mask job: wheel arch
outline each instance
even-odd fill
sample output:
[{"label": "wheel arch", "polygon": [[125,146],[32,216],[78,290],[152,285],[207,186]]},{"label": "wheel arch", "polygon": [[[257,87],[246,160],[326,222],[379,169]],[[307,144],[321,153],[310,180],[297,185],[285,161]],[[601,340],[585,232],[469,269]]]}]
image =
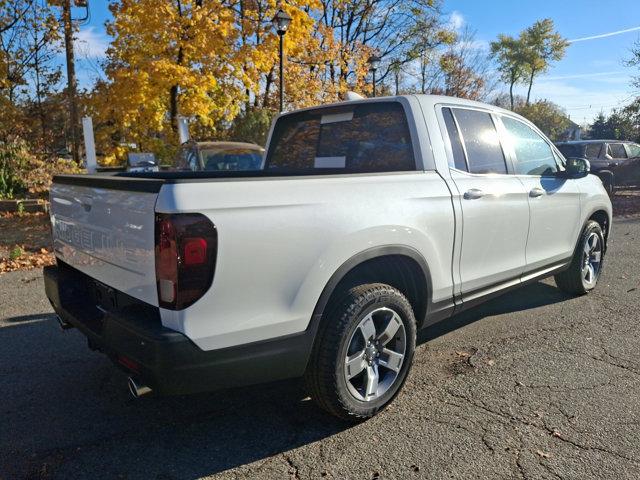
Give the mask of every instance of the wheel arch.
[{"label": "wheel arch", "polygon": [[341,265],[332,275],[322,291],[313,312],[313,319],[319,321],[331,301],[342,291],[358,284],[375,282],[386,283],[396,288],[405,295],[413,307],[418,327],[424,323],[432,300],[432,287],[430,270],[425,258],[414,248],[403,245],[388,245],[373,247],[354,255]]},{"label": "wheel arch", "polygon": [[606,252],[608,240],[609,233],[611,225],[611,220],[609,216],[608,212],[602,209],[598,209],[591,213],[592,214],[588,217],[588,221],[592,220],[597,222],[600,226],[603,232],[605,239],[605,243],[604,247]]}]

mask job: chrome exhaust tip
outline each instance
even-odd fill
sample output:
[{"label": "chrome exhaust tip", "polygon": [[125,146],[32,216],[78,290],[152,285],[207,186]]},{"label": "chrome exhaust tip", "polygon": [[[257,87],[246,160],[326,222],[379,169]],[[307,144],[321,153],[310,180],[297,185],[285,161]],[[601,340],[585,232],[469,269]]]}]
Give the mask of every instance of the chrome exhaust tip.
[{"label": "chrome exhaust tip", "polygon": [[133,377],[128,377],[128,387],[131,394],[133,398],[139,398],[146,395],[151,393],[152,389],[146,385],[139,383],[139,381]]}]

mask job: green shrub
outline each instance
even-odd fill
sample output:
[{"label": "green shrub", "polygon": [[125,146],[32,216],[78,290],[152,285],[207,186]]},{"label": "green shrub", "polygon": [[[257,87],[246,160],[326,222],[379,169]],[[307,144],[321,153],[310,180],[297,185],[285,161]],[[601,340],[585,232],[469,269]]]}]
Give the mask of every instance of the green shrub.
[{"label": "green shrub", "polygon": [[0,199],[13,198],[17,195],[21,194],[27,190],[27,186],[24,178],[24,174],[28,167],[29,162],[31,158],[25,143],[19,139],[5,143],[0,143]]},{"label": "green shrub", "polygon": [[277,113],[268,109],[249,109],[235,118],[228,134],[230,140],[254,143],[261,146],[265,145],[271,124]]},{"label": "green shrub", "polygon": [[23,249],[19,246],[16,246],[15,248],[10,251],[9,256],[10,260],[15,260],[22,256],[24,253]]},{"label": "green shrub", "polygon": [[0,143],[0,199],[9,199],[26,196],[38,198],[46,198],[54,174],[83,173],[84,169],[77,166],[72,160],[60,159],[40,159],[30,153],[27,144],[23,140],[18,139],[5,143]]}]

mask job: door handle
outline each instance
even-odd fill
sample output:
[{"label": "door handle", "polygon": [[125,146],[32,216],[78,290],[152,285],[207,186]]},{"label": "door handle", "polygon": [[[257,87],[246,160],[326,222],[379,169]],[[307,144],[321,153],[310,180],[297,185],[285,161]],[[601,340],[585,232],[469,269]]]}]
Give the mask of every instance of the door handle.
[{"label": "door handle", "polygon": [[539,197],[545,194],[545,191],[542,189],[537,187],[530,190],[529,195],[530,197],[535,198]]},{"label": "door handle", "polygon": [[484,196],[485,194],[482,190],[474,188],[472,188],[464,193],[463,198],[469,200],[478,199]]}]

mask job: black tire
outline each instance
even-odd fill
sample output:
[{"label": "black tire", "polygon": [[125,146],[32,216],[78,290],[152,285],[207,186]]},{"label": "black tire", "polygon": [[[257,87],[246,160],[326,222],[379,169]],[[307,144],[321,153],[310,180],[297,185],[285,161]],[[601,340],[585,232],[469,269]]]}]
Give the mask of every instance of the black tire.
[{"label": "black tire", "polygon": [[[604,255],[606,248],[604,235],[600,226],[596,221],[588,221],[583,230],[571,263],[568,268],[554,277],[557,285],[562,291],[575,295],[582,295],[587,293],[595,287],[600,276],[604,265]],[[588,282],[585,278],[583,272],[585,265],[585,244],[593,235],[597,235],[600,243],[600,260],[594,281]]]},{"label": "black tire", "polygon": [[[354,287],[338,295],[336,301],[329,305],[323,318],[312,352],[305,378],[310,395],[319,406],[330,414],[349,421],[358,421],[372,417],[390,403],[399,392],[407,377],[414,356],[416,337],[416,321],[411,305],[404,295],[396,289],[386,284],[374,283]],[[357,374],[350,381],[346,377],[346,357],[357,336],[364,339],[364,333],[359,328],[369,315],[384,315],[388,313],[387,308],[398,315],[390,314],[397,324],[397,316],[402,323],[390,342],[397,341],[400,336],[399,332],[404,332],[404,360],[396,373],[383,365],[381,370],[367,362],[361,375],[365,376],[362,381],[367,382],[366,374],[375,367],[375,377],[384,380],[387,374],[394,375],[386,390],[376,398],[365,400],[355,398],[353,381],[358,382]],[[380,359],[374,358],[371,362],[383,362],[384,353],[379,353]],[[378,336],[378,324],[376,324],[376,336],[370,337],[381,339],[382,335]],[[378,321],[382,325],[386,320],[381,317]],[[364,344],[363,354],[369,352]],[[391,325],[391,318],[386,325]],[[386,330],[383,325],[379,330]]]}]

